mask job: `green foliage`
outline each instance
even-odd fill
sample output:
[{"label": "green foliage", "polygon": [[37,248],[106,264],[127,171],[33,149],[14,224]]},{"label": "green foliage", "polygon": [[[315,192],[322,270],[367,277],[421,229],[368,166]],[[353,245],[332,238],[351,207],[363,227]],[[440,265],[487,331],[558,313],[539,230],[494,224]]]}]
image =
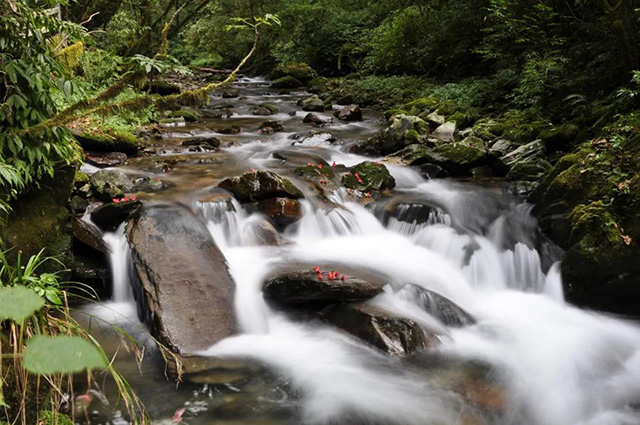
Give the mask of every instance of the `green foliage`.
[{"label": "green foliage", "polygon": [[37,335],[29,339],[24,351],[24,368],[33,373],[43,374],[66,373],[77,373],[87,369],[102,369],[106,367],[107,363],[96,346],[82,337],[61,335],[53,337]]},{"label": "green foliage", "polygon": [[1,285],[8,286],[20,286],[31,289],[38,295],[55,305],[62,305],[61,295],[63,288],[63,282],[61,282],[60,277],[64,270],[60,270],[52,273],[46,271],[51,263],[58,268],[64,268],[64,265],[58,260],[52,257],[47,257],[43,255],[44,249],[37,254],[30,257],[24,266],[22,262],[22,253],[19,251],[14,265],[7,257],[6,253],[0,251],[0,279]]},{"label": "green foliage", "polygon": [[54,52],[58,38],[54,35],[64,32],[72,38],[82,35],[81,27],[48,15],[42,8],[31,7],[23,0],[15,0],[15,9],[0,14],[0,99],[0,209],[7,212],[9,199],[16,196],[29,185],[35,183],[45,175],[52,175],[59,165],[76,163],[80,157],[77,148],[66,130],[53,127],[37,134],[20,134],[16,130],[24,129],[38,123],[55,114],[54,92],[69,97],[75,89],[67,70],[56,60]]}]

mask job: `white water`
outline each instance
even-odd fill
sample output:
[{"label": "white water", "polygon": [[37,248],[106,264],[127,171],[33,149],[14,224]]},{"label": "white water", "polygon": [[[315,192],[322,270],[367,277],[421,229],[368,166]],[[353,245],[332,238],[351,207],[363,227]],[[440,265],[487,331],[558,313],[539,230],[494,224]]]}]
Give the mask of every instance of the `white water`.
[{"label": "white water", "polygon": [[[453,185],[423,181],[410,190],[444,206],[423,224],[390,221],[386,228],[366,208],[344,201],[338,193],[332,198],[343,206],[326,212],[303,201],[304,218],[284,232],[292,243],[281,248],[257,248],[249,238],[238,238],[248,217],[240,210],[209,226],[213,235],[222,247],[237,285],[236,308],[243,334],[227,339],[209,349],[206,354],[216,356],[251,356],[270,365],[286,376],[303,393],[302,420],[309,423],[329,423],[355,416],[363,421],[405,424],[457,424],[469,415],[468,407],[436,377],[403,369],[399,360],[390,360],[339,332],[319,323],[306,324],[294,322],[267,306],[262,297],[261,286],[265,278],[292,263],[308,269],[318,264],[349,268],[386,281],[392,286],[371,302],[413,320],[424,328],[439,334],[442,344],[434,350],[451,358],[488,361],[498,372],[508,404],[500,419],[485,418],[486,423],[557,425],[616,425],[640,423],[640,416],[631,406],[640,400],[640,332],[634,324],[577,309],[563,303],[558,264],[543,272],[538,251],[529,247],[531,240],[529,209],[487,201],[484,193],[474,197]],[[450,329],[428,313],[402,289],[407,284],[419,285],[448,297],[475,317],[478,324],[459,329]]]}]

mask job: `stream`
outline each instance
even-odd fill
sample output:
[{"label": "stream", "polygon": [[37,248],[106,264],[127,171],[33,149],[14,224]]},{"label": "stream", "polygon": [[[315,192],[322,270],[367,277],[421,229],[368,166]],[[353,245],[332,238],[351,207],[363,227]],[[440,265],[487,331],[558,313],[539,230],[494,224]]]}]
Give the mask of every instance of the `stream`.
[{"label": "stream", "polygon": [[[305,114],[295,102],[310,95],[304,92],[276,93],[263,78],[240,78],[235,85],[241,96],[233,99],[212,98],[212,106],[229,106],[230,116],[166,128],[163,137],[152,141],[147,155],[131,159],[120,169],[133,178],[146,175],[160,163],[172,165],[170,170],[157,174],[167,189],[138,195],[143,201],[174,201],[189,205],[200,213],[227,260],[236,288],[234,304],[239,333],[198,354],[205,356],[248,359],[262,365],[250,376],[216,376],[205,382],[186,382],[178,386],[164,377],[157,351],[138,319],[130,284],[131,257],[122,228],[103,236],[112,252],[113,299],[84,311],[122,327],[146,346],[145,359],[139,366],[133,354],[122,351],[116,364],[144,402],[155,424],[175,424],[175,412],[181,409],[181,423],[192,425],[234,424],[565,425],[640,425],[640,328],[634,322],[572,307],[564,302],[558,261],[561,255],[542,235],[527,203],[505,193],[503,181],[427,179],[415,168],[386,164],[397,183],[390,197],[364,205],[339,188],[330,195],[331,204],[321,199],[293,170],[312,161],[351,166],[364,161],[383,161],[348,153],[349,146],[375,135],[385,123],[376,111],[365,110],[362,122],[337,121],[324,127],[337,141],[294,144],[293,136],[315,130],[301,121]],[[281,271],[318,266],[386,283],[384,291],[368,303],[412,320],[438,337],[438,344],[407,357],[392,357],[319,320],[302,320],[265,302],[261,288],[265,280]],[[202,198],[221,179],[252,169],[269,169],[291,180],[304,192],[303,217],[280,233],[285,242],[277,246],[259,245],[254,234],[259,218],[235,202],[232,212]],[[427,300],[418,288],[427,289],[448,298],[476,319],[474,325],[450,327],[422,307]],[[223,144],[218,152],[190,152],[180,142],[193,136],[216,136]],[[128,424],[121,414],[102,404],[93,411],[97,423]],[[107,327],[93,332],[110,351],[115,351],[121,339]],[[283,121],[285,131],[259,135],[258,126],[267,119]],[[267,102],[277,107],[280,112],[268,117],[252,115],[251,107]],[[220,134],[212,129],[234,125],[243,130],[236,134]],[[330,118],[329,111],[317,115]]]}]

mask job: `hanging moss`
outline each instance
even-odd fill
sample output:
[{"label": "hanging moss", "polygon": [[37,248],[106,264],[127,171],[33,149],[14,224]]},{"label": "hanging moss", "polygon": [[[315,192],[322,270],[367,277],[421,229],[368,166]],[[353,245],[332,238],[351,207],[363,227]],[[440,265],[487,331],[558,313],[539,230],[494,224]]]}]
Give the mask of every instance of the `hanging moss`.
[{"label": "hanging moss", "polygon": [[56,59],[70,72],[71,72],[76,68],[79,63],[81,57],[84,52],[84,47],[83,42],[79,41],[59,51],[56,55]]}]

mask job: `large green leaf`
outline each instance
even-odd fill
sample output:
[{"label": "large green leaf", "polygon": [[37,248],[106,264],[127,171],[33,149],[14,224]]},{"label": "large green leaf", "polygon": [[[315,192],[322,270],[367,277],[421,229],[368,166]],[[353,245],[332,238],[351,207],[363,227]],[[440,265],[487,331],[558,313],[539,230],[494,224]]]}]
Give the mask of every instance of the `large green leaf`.
[{"label": "large green leaf", "polygon": [[41,374],[64,373],[75,373],[80,372],[86,369],[94,369],[105,368],[107,364],[97,347],[82,337],[72,336],[58,336],[54,337],[38,335],[28,341],[24,351],[24,366],[28,371]]},{"label": "large green leaf", "polygon": [[27,288],[19,286],[9,287],[0,288],[0,320],[9,319],[18,322],[31,316],[38,310],[44,306],[44,300],[33,291]]}]

